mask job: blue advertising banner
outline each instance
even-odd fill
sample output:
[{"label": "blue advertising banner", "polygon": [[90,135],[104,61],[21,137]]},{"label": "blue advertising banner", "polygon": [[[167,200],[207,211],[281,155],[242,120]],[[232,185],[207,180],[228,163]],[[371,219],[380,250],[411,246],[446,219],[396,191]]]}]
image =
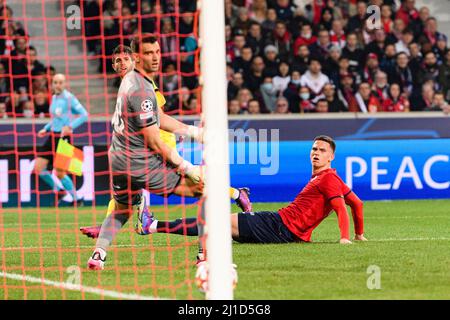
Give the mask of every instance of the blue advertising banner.
[{"label": "blue advertising banner", "polygon": [[[434,140],[395,140],[349,141],[343,140],[337,141],[336,155],[332,165],[337,171],[341,178],[364,200],[418,199],[441,198],[450,198],[450,139],[438,139]],[[309,158],[312,142],[298,141],[279,142],[279,147],[272,147],[269,152],[253,149],[262,146],[253,146],[249,143],[245,144],[246,154],[254,154],[255,150],[260,157],[255,165],[250,162],[243,164],[230,160],[231,181],[233,186],[249,186],[252,191],[252,201],[260,202],[292,201],[306,184],[311,176],[311,167]],[[239,145],[230,146],[231,155],[238,150]]]}]

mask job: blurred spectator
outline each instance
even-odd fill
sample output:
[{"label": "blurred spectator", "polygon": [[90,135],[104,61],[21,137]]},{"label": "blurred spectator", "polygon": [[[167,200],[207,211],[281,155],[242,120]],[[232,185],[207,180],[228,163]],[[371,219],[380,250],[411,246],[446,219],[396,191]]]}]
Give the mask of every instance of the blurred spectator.
[{"label": "blurred spectator", "polygon": [[346,43],[346,37],[343,26],[343,21],[339,19],[340,20],[334,20],[332,23],[332,27],[330,33],[330,40],[333,45],[339,47],[337,48],[342,49],[345,47]]},{"label": "blurred spectator", "polygon": [[[151,7],[150,0],[142,0],[141,3],[141,10],[140,29],[142,33],[151,33],[155,32],[156,27],[155,29],[156,20],[154,16],[155,12],[153,11]],[[180,22],[180,33],[185,30],[184,27],[185,17],[183,14],[182,18],[182,22]],[[184,31],[183,34],[185,34]]]},{"label": "blurred spectator", "polygon": [[99,37],[101,33],[100,24],[100,0],[86,0],[83,5],[84,29],[86,40],[86,44],[88,53],[93,54],[97,54],[99,51],[100,39]]},{"label": "blurred spectator", "polygon": [[343,50],[342,53],[342,57],[346,57],[349,61],[351,71],[354,72],[360,69],[361,69],[364,64],[364,52],[362,49],[358,48],[358,39],[356,34],[354,33],[349,33],[347,36],[347,40],[346,45]]},{"label": "blurred spectator", "polygon": [[424,58],[424,62],[422,67],[419,71],[417,75],[417,79],[418,83],[424,83],[430,80],[434,82],[435,86],[434,89],[436,90],[440,90],[440,86],[438,81],[439,71],[439,66],[435,55],[433,52],[429,52],[425,54]]},{"label": "blurred spectator", "polygon": [[364,29],[365,21],[367,17],[367,5],[365,1],[361,0],[357,1],[357,14],[353,16],[348,20],[347,27],[347,32],[353,32]]},{"label": "blurred spectator", "polygon": [[450,101],[450,50],[448,50],[446,54],[446,59],[444,63],[440,66],[439,71],[439,84],[441,85],[444,96],[447,101]]},{"label": "blurred spectator", "polygon": [[321,17],[319,25],[319,28],[326,29],[327,31],[331,31],[333,20],[333,10],[330,8],[326,7],[322,9],[321,13]]},{"label": "blurred spectator", "polygon": [[301,26],[301,31],[299,36],[295,39],[293,47],[294,54],[296,57],[299,53],[299,50],[300,46],[304,45],[308,46],[311,45],[317,41],[317,37],[313,34],[311,25],[308,23],[306,23]]},{"label": "blurred spectator", "polygon": [[247,110],[248,114],[260,114],[261,112],[260,104],[258,100],[254,99],[252,99],[248,101],[248,105]]},{"label": "blurred spectator", "polygon": [[346,109],[350,112],[359,112],[358,102],[357,101],[354,94],[354,85],[353,77],[352,75],[348,73],[348,74],[341,75],[340,83],[340,87],[338,91],[338,96],[340,100],[344,105]]},{"label": "blurred spectator", "polygon": [[262,30],[260,24],[256,22],[252,22],[250,25],[246,40],[246,44],[251,47],[252,51],[255,55],[262,55],[265,43],[265,40],[262,34]]},{"label": "blurred spectator", "polygon": [[253,0],[252,5],[251,3],[250,18],[254,21],[255,21],[260,24],[263,23],[266,18],[268,9],[266,0]]},{"label": "blurred spectator", "polygon": [[6,104],[4,102],[0,102],[0,119],[7,119],[8,117],[8,115],[6,109]]},{"label": "blurred spectator", "polygon": [[325,85],[323,89],[323,93],[314,100],[316,104],[316,109],[317,107],[317,102],[321,100],[323,100],[327,101],[327,112],[343,112],[348,111],[344,104],[338,97],[334,85],[329,83]]},{"label": "blurred spectator", "polygon": [[251,68],[251,70],[249,74],[244,74],[244,82],[247,87],[253,91],[251,92],[255,92],[258,90],[264,79],[264,74],[265,64],[263,58],[259,56],[255,56],[252,61]]},{"label": "blurred spectator", "polygon": [[386,45],[386,35],[384,30],[382,29],[378,29],[374,31],[374,40],[369,43],[366,47],[366,56],[367,56],[372,53],[376,55],[378,60],[381,59],[384,54],[384,50]]},{"label": "blurred spectator", "polygon": [[121,15],[122,19],[121,24],[122,22],[122,35],[126,36],[128,35],[132,35],[137,29],[137,20],[135,16],[133,14],[130,7],[124,3],[122,5]]},{"label": "blurred spectator", "polygon": [[442,111],[446,114],[448,114],[450,112],[450,108],[449,104],[445,101],[444,95],[443,93],[439,91],[434,94],[433,101],[431,108],[430,107],[429,111]]},{"label": "blurred spectator", "polygon": [[167,65],[163,66],[163,73],[161,74],[162,80],[162,90],[166,99],[166,105],[171,106],[178,106],[178,96],[176,92],[179,86],[179,76],[176,70],[175,64],[173,62],[169,62]]},{"label": "blurred spectator", "polygon": [[408,99],[404,97],[405,96],[401,94],[400,86],[396,83],[394,83],[390,85],[389,91],[389,95],[388,99],[384,101],[383,107],[383,111],[390,112],[405,112],[409,111],[409,103]]},{"label": "blurred spectator", "polygon": [[369,113],[374,113],[380,111],[382,111],[382,107],[380,103],[376,97],[373,93],[368,82],[362,82],[359,86],[358,92],[356,93],[355,98],[357,102],[359,108],[358,112]]},{"label": "blurred spectator", "polygon": [[289,105],[288,100],[284,97],[279,97],[276,102],[276,107],[274,113],[279,114],[285,114],[289,113]]},{"label": "blurred spectator", "polygon": [[413,74],[410,69],[408,65],[408,56],[403,52],[397,54],[396,59],[396,64],[394,68],[388,75],[389,83],[399,83],[401,90],[402,93],[405,93],[408,98],[412,94],[413,86]]},{"label": "blurred spectator", "polygon": [[427,52],[431,51],[433,46],[436,44],[438,37],[442,35],[442,33],[438,32],[437,27],[437,23],[436,18],[432,17],[429,17],[426,21],[424,31],[419,37],[418,42],[421,46],[423,52]]},{"label": "blurred spectator", "polygon": [[412,30],[408,29],[405,29],[402,33],[402,35],[400,39],[395,44],[395,48],[396,52],[405,52],[410,57],[409,44],[413,41],[414,37]]},{"label": "blurred spectator", "polygon": [[175,34],[175,30],[174,29],[172,20],[169,18],[163,18],[161,21],[161,36],[160,41],[162,56],[162,60],[163,66],[170,62],[176,63],[177,59],[177,38]]},{"label": "blurred spectator", "polygon": [[244,74],[248,74],[250,72],[251,68],[251,64],[253,56],[252,48],[251,47],[246,45],[241,49],[240,56],[234,59],[232,63],[233,68],[235,72],[239,72]]},{"label": "blurred spectator", "polygon": [[322,67],[320,61],[314,57],[310,59],[309,70],[302,76],[300,82],[302,87],[307,87],[310,91],[313,97],[321,93],[323,86],[327,83],[329,83],[329,79],[326,75],[321,72]]},{"label": "blurred spectator", "polygon": [[186,14],[186,13],[182,15],[179,21],[179,29],[178,31],[180,35],[190,34],[194,31],[194,27],[193,22],[194,24],[194,18],[193,14]]},{"label": "blurred spectator", "polygon": [[27,100],[20,102],[18,113],[24,117],[29,119],[34,117],[35,111],[33,101]]},{"label": "blurred spectator", "polygon": [[240,33],[238,33],[233,36],[233,42],[227,53],[228,56],[230,60],[229,62],[233,62],[236,58],[240,56],[242,48],[246,45],[246,42],[244,34]]},{"label": "blurred spectator", "polygon": [[268,112],[273,112],[275,111],[277,95],[277,91],[273,83],[273,79],[270,77],[265,77],[260,87],[260,92],[265,106]]},{"label": "blurred spectator", "polygon": [[314,105],[311,101],[311,96],[309,87],[303,86],[299,88],[299,98],[300,96],[299,108],[301,113],[305,113],[312,112],[316,109]]},{"label": "blurred spectator", "polygon": [[325,60],[323,68],[325,74],[329,77],[331,82],[336,83],[338,83],[339,79],[339,71],[340,67],[339,64],[339,60],[341,56],[341,49],[337,46],[333,45],[330,49],[329,53],[329,57]]},{"label": "blurred spectator", "polygon": [[244,86],[244,80],[243,75],[241,72],[237,72],[233,74],[232,79],[228,84],[227,92],[227,96],[229,100],[234,99],[237,95],[238,91]]},{"label": "blurred spectator", "polygon": [[235,99],[232,99],[228,101],[228,114],[232,114],[236,115],[237,114],[241,114],[241,110],[240,106],[239,101]]},{"label": "blurred spectator", "polygon": [[247,34],[251,24],[251,21],[249,15],[248,9],[244,7],[239,7],[238,11],[238,15],[234,23],[234,27],[243,31],[244,34]]},{"label": "blurred spectator", "polygon": [[277,14],[277,18],[284,21],[290,21],[293,17],[295,8],[292,7],[290,2],[292,1],[288,0],[276,0],[273,6]]},{"label": "blurred spectator", "polygon": [[321,59],[323,61],[328,57],[329,51],[332,46],[330,39],[330,36],[328,31],[324,29],[325,30],[320,30],[318,33],[318,40],[314,43],[309,46],[309,48],[311,56],[316,57],[316,59]]},{"label": "blurred spectator", "polygon": [[279,58],[286,61],[288,60],[292,49],[292,37],[290,33],[287,29],[286,23],[283,21],[277,21],[272,35],[271,42],[277,49]]},{"label": "blurred spectator", "polygon": [[10,79],[9,74],[6,73],[6,70],[4,64],[0,62],[0,103],[5,103],[6,100],[9,99],[11,90],[10,89]]},{"label": "blurred spectator", "polygon": [[7,55],[11,53],[13,43],[12,38],[16,36],[25,36],[26,33],[21,23],[13,19],[13,10],[7,5],[2,5],[0,8],[0,55]]},{"label": "blurred spectator", "polygon": [[375,75],[375,82],[373,83],[372,90],[380,103],[383,105],[386,100],[389,99],[389,89],[388,78],[386,73],[382,71],[378,71]]},{"label": "blurred spectator", "polygon": [[236,97],[239,102],[239,103],[241,110],[247,111],[249,101],[253,99],[254,97],[251,91],[247,88],[243,88],[238,91],[237,97]]},{"label": "blurred spectator", "polygon": [[361,73],[361,77],[362,81],[365,81],[371,84],[373,83],[375,78],[375,74],[380,70],[379,65],[378,56],[374,53],[369,53],[367,57],[365,68],[363,69]]},{"label": "blurred spectator", "polygon": [[197,41],[194,35],[189,35],[185,40],[180,48],[180,56],[181,66],[180,70],[183,75],[182,78],[182,84],[192,90],[198,86],[198,80],[195,71],[195,62],[198,58],[198,54],[196,53],[197,49]]},{"label": "blurred spectator", "polygon": [[432,107],[435,92],[433,83],[434,82],[430,81],[425,83],[422,86],[421,95],[411,105],[411,111],[429,111]]},{"label": "blurred spectator", "polygon": [[447,37],[442,34],[438,36],[436,44],[433,46],[432,50],[436,57],[438,65],[441,65],[446,60],[445,56],[447,51],[448,51],[447,44]]},{"label": "blurred spectator", "polygon": [[101,72],[105,71],[109,73],[113,73],[114,71],[110,62],[110,56],[115,48],[120,44],[120,32],[119,17],[120,13],[119,8],[119,0],[105,0],[103,7],[104,10],[103,15],[103,19],[100,20],[103,25],[103,29],[104,41],[101,47],[104,51],[102,53],[101,62],[99,66],[99,71]]},{"label": "blurred spectator", "polygon": [[286,62],[282,62],[279,64],[278,75],[274,77],[273,78],[273,83],[275,90],[279,93],[281,93],[285,91],[288,85],[291,80],[291,77],[289,73],[289,64]]},{"label": "blurred spectator", "polygon": [[42,117],[47,116],[49,113],[49,104],[48,95],[47,91],[37,91],[33,93],[34,97],[33,101],[34,107],[34,111],[36,116]]},{"label": "blurred spectator", "polygon": [[315,109],[315,112],[320,113],[328,113],[329,109],[328,101],[325,99],[319,99],[317,102]]},{"label": "blurred spectator", "polygon": [[291,80],[288,84],[287,89],[283,92],[283,96],[286,97],[289,103],[289,111],[292,112],[299,112],[299,101],[300,99],[298,94],[300,86],[300,82],[301,74],[298,70],[293,70],[291,74]]},{"label": "blurred spectator", "polygon": [[405,25],[413,24],[418,18],[419,20],[419,14],[416,8],[415,7],[415,0],[401,0],[401,5],[396,14],[396,18],[404,21]]},{"label": "blurred spectator", "polygon": [[262,26],[263,32],[265,34],[270,34],[274,31],[276,23],[278,18],[277,16],[277,12],[272,8],[271,8],[267,10],[267,14],[266,18],[263,22],[261,26]]},{"label": "blurred spectator", "polygon": [[413,42],[409,44],[409,49],[410,55],[408,65],[410,67],[411,71],[414,75],[418,74],[419,71],[423,63],[423,58],[419,45],[415,42]]},{"label": "blurred spectator", "polygon": [[385,72],[389,72],[395,67],[396,61],[396,52],[395,45],[393,44],[386,44],[384,54],[380,61],[379,65],[381,70]]},{"label": "blurred spectator", "polygon": [[278,65],[280,61],[279,57],[278,56],[279,51],[277,47],[273,44],[268,44],[264,49],[265,74],[270,74],[270,76],[274,76],[277,74],[278,70]]},{"label": "blurred spectator", "polygon": [[298,70],[303,74],[307,71],[309,64],[310,56],[310,52],[307,45],[305,44],[301,45],[298,49],[298,55],[294,57],[294,59],[292,63],[293,67],[293,69]]},{"label": "blurred spectator", "polygon": [[415,20],[413,27],[414,34],[415,38],[417,38],[424,33],[425,29],[425,25],[427,20],[430,16],[430,11],[428,7],[424,6],[420,8],[419,13],[419,19]]},{"label": "blurred spectator", "polygon": [[392,8],[391,6],[387,4],[383,4],[381,7],[381,20],[382,26],[384,30],[387,34],[390,33],[393,28],[393,25],[394,23],[392,19]]}]

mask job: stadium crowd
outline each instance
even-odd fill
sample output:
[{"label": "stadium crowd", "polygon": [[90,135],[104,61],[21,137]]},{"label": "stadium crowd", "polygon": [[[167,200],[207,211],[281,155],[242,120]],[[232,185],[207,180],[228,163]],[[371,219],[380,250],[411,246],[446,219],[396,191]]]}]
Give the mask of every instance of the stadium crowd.
[{"label": "stadium crowd", "polygon": [[[225,0],[228,110],[231,114],[346,112],[365,112],[450,111],[450,53],[445,35],[439,31],[437,22],[426,5],[417,9],[415,0]],[[99,73],[112,73],[110,57],[114,48],[121,43],[128,44],[131,38],[137,34],[146,32],[159,34],[163,55],[162,74],[159,82],[167,100],[168,111],[174,113],[198,113],[198,49],[196,35],[196,0],[155,0],[89,0],[78,2],[82,8],[87,52],[92,57],[98,57]],[[55,71],[51,66],[46,66],[36,59],[38,55],[21,23],[15,20],[11,8],[2,5],[0,15],[0,118],[12,115],[29,117],[47,115],[51,92],[50,83]],[[374,13],[367,9],[371,5],[379,6],[381,14],[380,28],[372,28],[373,19],[367,19]]]},{"label": "stadium crowd", "polygon": [[[415,0],[402,0],[399,6],[392,0],[268,0],[236,1],[226,0],[226,34],[229,114],[340,112],[366,112],[450,111],[447,103],[450,99],[450,54],[447,44],[447,37],[437,29],[437,22],[427,7],[415,8]],[[380,28],[371,28],[370,10],[369,5],[378,6],[381,10]]]}]

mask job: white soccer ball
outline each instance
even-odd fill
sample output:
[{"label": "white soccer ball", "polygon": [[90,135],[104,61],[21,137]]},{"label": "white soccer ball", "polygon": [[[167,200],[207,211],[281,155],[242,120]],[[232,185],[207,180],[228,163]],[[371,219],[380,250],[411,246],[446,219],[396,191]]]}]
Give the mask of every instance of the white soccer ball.
[{"label": "white soccer ball", "polygon": [[[207,293],[209,289],[208,287],[209,269],[209,265],[207,261],[203,261],[203,262],[198,263],[196,272],[195,277],[195,283],[197,287],[201,292],[206,293]],[[233,289],[235,289],[237,285],[238,279],[237,268],[236,264],[232,264],[230,272],[232,273]]]}]

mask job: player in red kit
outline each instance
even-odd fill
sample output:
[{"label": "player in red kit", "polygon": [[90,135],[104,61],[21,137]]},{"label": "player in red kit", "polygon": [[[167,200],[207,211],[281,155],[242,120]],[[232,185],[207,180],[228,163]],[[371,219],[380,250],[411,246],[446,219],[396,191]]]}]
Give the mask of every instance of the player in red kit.
[{"label": "player in red kit", "polygon": [[[313,231],[333,210],[337,213],[340,232],[340,244],[350,244],[349,221],[346,204],[350,206],[354,224],[355,235],[354,240],[361,241],[368,240],[364,237],[363,204],[358,197],[337,175],[336,170],[331,168],[331,163],[335,155],[335,143],[331,137],[321,135],[315,138],[310,155],[312,167],[312,176],[309,182],[291,203],[277,212],[265,211],[233,214],[231,218],[232,230],[232,236],[235,241],[246,243],[274,243],[309,242]],[[183,234],[193,236],[197,235],[197,228],[195,223],[187,224],[182,218],[174,221],[154,221],[147,227],[150,234],[156,232]],[[144,214],[139,218],[145,221],[149,218]]]}]

